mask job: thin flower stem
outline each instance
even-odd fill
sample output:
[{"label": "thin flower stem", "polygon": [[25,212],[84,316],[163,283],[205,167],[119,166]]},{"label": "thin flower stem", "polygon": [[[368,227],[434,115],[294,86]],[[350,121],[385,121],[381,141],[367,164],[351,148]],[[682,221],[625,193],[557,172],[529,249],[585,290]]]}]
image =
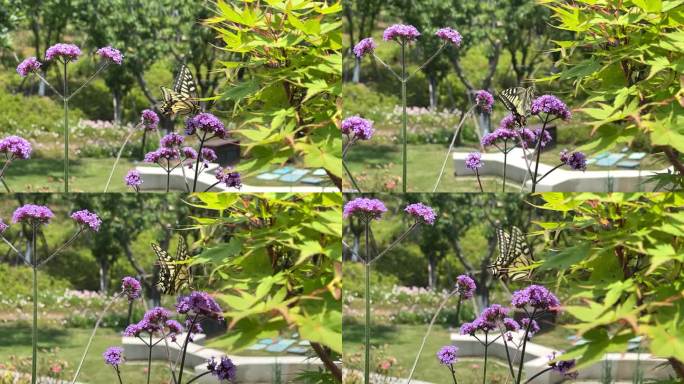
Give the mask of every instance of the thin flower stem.
[{"label": "thin flower stem", "polygon": [[485,335],[485,346],[484,344],[485,352],[484,357],[483,380],[483,384],[486,384],[487,363],[488,357],[488,346],[489,348],[488,339],[488,332],[486,332]]},{"label": "thin flower stem", "polygon": [[202,377],[211,373],[211,371],[206,371],[196,376],[189,380],[186,384],[189,384],[193,382]]},{"label": "thin flower stem", "polygon": [[[190,187],[188,182],[186,173],[185,168],[185,164],[184,166],[183,161],[181,161],[181,165],[180,167],[182,171],[184,181],[186,188],[186,192],[190,193]],[[191,165],[191,162],[190,163]]]},{"label": "thin flower stem", "polygon": [[37,254],[37,224],[33,224],[31,244],[32,260],[32,279],[33,311],[32,334],[32,384],[37,384],[37,334],[38,306],[37,271],[38,273]]},{"label": "thin flower stem", "polygon": [[166,188],[166,193],[168,193],[170,189],[170,176],[171,172],[170,168],[167,168],[166,173],[167,173]]},{"label": "thin flower stem", "polygon": [[80,227],[78,231],[68,240],[64,243],[57,249],[48,257],[44,260],[39,263],[37,267],[39,268],[41,267],[48,262],[76,240],[83,232],[84,231],[83,227]]},{"label": "thin flower stem", "polygon": [[523,340],[522,349],[518,370],[516,384],[520,384],[521,383],[523,367],[527,341],[530,327],[532,326],[537,309],[535,308],[532,313],[529,319],[528,325],[526,327],[524,336]]},{"label": "thin flower stem", "polygon": [[537,183],[541,182],[543,179],[554,171],[563,166],[564,165],[566,164],[562,163],[553,168],[545,174],[540,178],[537,181]]},{"label": "thin flower stem", "polygon": [[455,367],[452,366],[454,365],[449,365],[449,369],[450,369],[453,381],[454,384],[458,384],[457,381],[455,371]]},{"label": "thin flower stem", "polygon": [[67,97],[70,99],[80,92],[83,88],[89,84],[98,74],[108,66],[109,62],[105,61],[98,69],[95,73],[88,78],[79,88],[70,95]]},{"label": "thin flower stem", "polygon": [[532,382],[532,380],[553,369],[554,368],[550,367],[539,372],[531,377],[530,379],[526,380],[524,384],[527,384]]},{"label": "thin flower stem", "polygon": [[146,151],[145,153],[146,142],[148,130],[146,129],[143,130],[143,135],[142,140],[140,158],[143,159],[144,159],[145,155]]},{"label": "thin flower stem", "polygon": [[69,192],[69,125],[68,121],[69,105],[68,80],[67,69],[67,65],[68,61],[64,59],[64,75],[63,79],[64,89],[63,101],[64,107],[64,192],[67,193]]},{"label": "thin flower stem", "polygon": [[343,167],[347,174],[351,182],[353,187],[356,191],[358,193],[362,193],[362,192],[356,181],[353,176],[345,161],[343,159],[342,162]]},{"label": "thin flower stem", "polygon": [[364,275],[364,290],[365,312],[364,353],[364,384],[370,384],[370,329],[371,325],[370,290],[371,257],[370,244],[370,224],[369,220],[365,220],[365,235],[366,257],[364,261],[365,272]]},{"label": "thin flower stem", "polygon": [[507,154],[508,156],[507,147],[507,140],[504,140],[504,148],[503,155],[504,153],[503,173],[503,181],[502,192],[505,193],[507,176]]},{"label": "thin flower stem", "polygon": [[153,347],[152,342],[152,333],[150,333],[149,336],[148,356],[147,375],[147,384],[151,383],[150,382],[151,372],[152,350]]},{"label": "thin flower stem", "polygon": [[344,160],[347,154],[347,153],[351,147],[357,140],[353,138],[350,138],[344,146],[343,149],[342,155],[342,159]]},{"label": "thin flower stem", "polygon": [[84,352],[71,382],[73,384],[75,383],[79,375],[95,335],[104,316],[108,310],[116,301],[121,296],[122,292],[120,292],[113,296],[110,300],[105,307],[98,317],[87,344],[86,345]]},{"label": "thin flower stem", "polygon": [[509,352],[507,343],[506,338],[504,334],[504,330],[500,329],[504,344],[509,370],[510,373],[513,380],[515,380],[515,375],[512,363]]},{"label": "thin flower stem", "polygon": [[392,68],[376,55],[373,53],[372,55],[374,59],[381,63],[384,67],[388,69],[398,80],[403,81],[403,78],[398,75]]},{"label": "thin flower stem", "polygon": [[375,257],[369,260],[367,259],[368,264],[373,263],[374,263],[378,260],[397,245],[404,239],[416,228],[417,228],[418,224],[416,221],[415,223],[411,225],[408,229],[393,242],[386,248]]},{"label": "thin flower stem", "polygon": [[104,189],[104,193],[107,193],[107,191],[114,173],[121,156],[124,150],[126,145],[134,133],[137,126],[133,129],[132,129],[126,137],[119,151],[118,152],[116,159],[109,175],[108,180]]},{"label": "thin flower stem", "polygon": [[204,192],[207,192],[211,190],[212,188],[221,183],[221,181],[217,181],[217,182],[213,184],[204,190]]},{"label": "thin flower stem", "polygon": [[407,81],[415,75],[421,70],[434,60],[446,47],[448,43],[443,43],[443,45],[425,62],[417,69],[409,75],[406,79],[406,81]]},{"label": "thin flower stem", "polygon": [[200,139],[200,143],[195,166],[195,172],[194,176],[192,192],[196,191],[197,180],[199,173],[199,167],[200,159],[202,156],[202,151],[206,138],[206,133],[205,131]]},{"label": "thin flower stem", "polygon": [[190,338],[190,333],[194,328],[194,326],[197,320],[199,315],[196,314],[193,318],[188,328],[188,334],[187,334],[183,344],[181,361],[180,366],[178,377],[178,383],[182,383],[182,378],[183,374],[187,348]]},{"label": "thin flower stem", "polygon": [[455,130],[449,147],[447,151],[439,174],[432,191],[433,193],[436,192],[444,172],[446,165],[448,161],[449,155],[453,149],[456,140],[459,136],[460,132],[465,120],[468,116],[474,110],[475,106],[472,106],[466,113],[462,115],[461,120],[459,124]]},{"label": "thin flower stem", "polygon": [[10,248],[13,251],[19,256],[26,265],[31,266],[31,263],[30,263],[26,260],[25,255],[20,252],[11,242],[4,237],[5,236],[0,235],[0,239],[2,239]]},{"label": "thin flower stem", "polygon": [[484,191],[480,178],[479,172],[476,167],[475,172],[477,179],[481,194],[482,193],[484,193]]},{"label": "thin flower stem", "polygon": [[56,94],[58,95],[60,99],[64,99],[64,96],[51,85],[38,71],[34,71],[35,75],[44,83]]},{"label": "thin flower stem", "polygon": [[117,374],[118,380],[119,380],[119,384],[123,384],[123,382],[121,376],[120,371],[118,367],[119,366],[115,366],[114,368]]},{"label": "thin flower stem", "polygon": [[12,160],[11,158],[8,158],[0,171],[0,178],[3,178],[6,170],[10,164],[11,164]]},{"label": "thin flower stem", "polygon": [[401,63],[402,67],[401,78],[402,78],[401,85],[402,107],[402,139],[403,143],[402,158],[402,189],[403,193],[407,193],[407,186],[408,182],[407,177],[407,91],[405,50],[406,52],[406,42],[401,42]]},{"label": "thin flower stem", "polygon": [[532,173],[531,169],[531,165],[527,155],[526,146],[521,135],[519,131],[514,129],[516,136],[523,152],[523,157],[525,161],[527,172],[524,177],[521,186],[521,191],[524,190],[524,187],[527,180],[527,176],[531,175]]},{"label": "thin flower stem", "polygon": [[5,188],[7,192],[8,193],[12,193],[12,192],[8,185],[3,177],[0,177],[0,180]]},{"label": "thin flower stem", "polygon": [[162,335],[167,355],[167,359],[169,367],[170,372],[174,383],[177,383],[175,368],[170,355],[170,351],[169,344],[167,338],[168,335],[164,334],[162,330]]},{"label": "thin flower stem", "polygon": [[[426,332],[423,338],[412,367],[406,384],[410,384],[412,378],[418,363],[428,337],[435,322],[442,310],[452,296],[453,297],[458,291],[458,289],[454,289],[440,304],[432,318],[429,324]],[[459,296],[458,305],[459,309],[461,304],[462,296]]]},{"label": "thin flower stem", "polygon": [[544,119],[543,123],[536,145],[536,161],[534,173],[532,180],[532,188],[531,192],[534,193],[536,190],[538,171],[540,161],[541,149],[541,145],[548,120],[548,114]]}]

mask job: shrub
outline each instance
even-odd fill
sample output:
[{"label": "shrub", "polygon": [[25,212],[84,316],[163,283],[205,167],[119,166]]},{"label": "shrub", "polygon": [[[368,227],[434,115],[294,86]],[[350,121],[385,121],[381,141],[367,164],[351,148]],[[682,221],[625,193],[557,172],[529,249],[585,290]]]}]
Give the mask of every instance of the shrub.
[{"label": "shrub", "polygon": [[[63,127],[63,109],[62,105],[47,97],[15,95],[7,93],[4,90],[0,89],[0,122],[3,134],[16,134],[29,139],[36,133],[47,132],[57,133],[62,131]],[[83,117],[83,113],[77,109],[70,109],[69,113],[70,121],[74,123]]]},{"label": "shrub", "polygon": [[[4,276],[0,281],[0,290],[5,298],[21,296],[28,296],[31,294],[32,274],[31,268],[23,266],[11,266],[0,262],[0,276]],[[45,274],[40,276],[38,283],[38,288],[40,292],[45,292],[49,291],[56,292],[61,292],[72,287],[68,281]]]}]

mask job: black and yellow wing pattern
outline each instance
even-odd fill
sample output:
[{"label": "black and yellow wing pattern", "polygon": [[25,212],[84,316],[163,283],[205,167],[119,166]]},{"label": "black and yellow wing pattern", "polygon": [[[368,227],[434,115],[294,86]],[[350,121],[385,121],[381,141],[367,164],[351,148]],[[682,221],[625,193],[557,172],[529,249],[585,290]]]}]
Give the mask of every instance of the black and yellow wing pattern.
[{"label": "black and yellow wing pattern", "polygon": [[165,87],[161,87],[163,101],[160,107],[161,112],[166,116],[183,115],[193,115],[199,112],[199,108],[196,83],[192,74],[186,65],[182,65],[174,84],[173,89],[169,89]]},{"label": "black and yellow wing pattern", "polygon": [[524,233],[517,226],[512,226],[510,232],[508,232],[502,228],[497,228],[496,232],[498,241],[499,255],[495,262],[488,267],[495,278],[514,281],[519,280],[528,279],[531,275],[532,270],[527,268],[535,261],[530,248],[526,241]]},{"label": "black and yellow wing pattern", "polygon": [[152,247],[156,255],[158,265],[160,266],[159,279],[157,283],[157,287],[162,294],[174,295],[181,291],[184,287],[189,287],[192,282],[192,272],[189,265],[185,262],[191,257],[187,245],[184,239],[180,236],[175,258],[167,252],[160,248],[158,244],[152,243]]},{"label": "black and yellow wing pattern", "polygon": [[515,87],[501,91],[498,96],[504,105],[513,115],[515,117],[519,127],[525,126],[527,118],[530,116],[532,102],[534,98],[534,91],[533,87],[526,88],[522,87]]}]

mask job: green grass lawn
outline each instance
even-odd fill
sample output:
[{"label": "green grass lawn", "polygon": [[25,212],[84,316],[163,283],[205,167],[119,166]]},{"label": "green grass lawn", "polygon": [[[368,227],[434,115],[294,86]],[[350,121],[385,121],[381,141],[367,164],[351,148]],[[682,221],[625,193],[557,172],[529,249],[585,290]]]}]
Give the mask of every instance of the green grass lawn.
[{"label": "green grass lawn", "polygon": [[[45,372],[50,367],[47,356],[68,362],[67,375],[61,378],[71,380],[80,360],[86,344],[92,330],[48,327],[40,327],[38,332],[39,360],[41,366],[40,371]],[[102,354],[108,347],[120,345],[121,337],[119,333],[111,329],[101,328],[96,335],[78,380],[83,383],[100,384],[110,384],[116,382],[116,376],[113,370],[104,364]],[[31,332],[29,324],[0,325],[0,362],[7,364],[12,356],[31,358]],[[147,362],[128,362],[121,367],[123,382],[134,383],[144,383],[146,379]],[[170,378],[167,364],[156,363],[152,365],[152,382],[157,384],[170,383]],[[53,354],[48,354],[46,350],[56,347]]]},{"label": "green grass lawn", "polygon": [[[8,169],[6,173],[6,181],[13,192],[56,192],[63,191],[63,163],[61,159],[50,159],[38,158],[25,161],[15,161]],[[70,192],[103,192],[105,186],[115,159],[111,158],[83,158],[70,161]],[[140,162],[135,162],[122,158],[119,162],[113,176],[108,192],[124,192],[129,191],[122,180],[128,171],[138,165],[145,165]],[[276,181],[265,181],[257,179],[255,175],[243,178],[243,183],[254,186],[300,186],[295,183],[287,183]],[[332,182],[327,182],[321,186],[332,186]],[[0,190],[5,191],[1,185]]]},{"label": "green grass lawn", "polygon": [[[401,145],[359,143],[352,148],[347,156],[347,164],[363,192],[388,190],[383,186],[389,179],[400,178],[402,172],[401,161]],[[408,190],[415,192],[431,192],[440,170],[446,151],[448,147],[437,144],[425,144],[423,145],[408,145]],[[437,192],[480,192],[476,177],[453,177],[453,162],[450,158],[439,186]],[[501,192],[503,178],[492,176],[481,177],[485,192]],[[557,147],[541,154],[541,162],[550,165],[557,165],[559,153],[563,148]],[[642,169],[651,169],[660,170],[668,166],[665,162],[653,156],[648,156],[642,163]],[[520,183],[507,182],[506,191],[514,192],[520,190]],[[480,149],[465,146],[453,149],[464,152],[476,151]],[[590,165],[587,170],[608,170],[612,168]],[[394,191],[400,191],[402,186],[399,182]],[[612,169],[621,169],[614,166]]]}]

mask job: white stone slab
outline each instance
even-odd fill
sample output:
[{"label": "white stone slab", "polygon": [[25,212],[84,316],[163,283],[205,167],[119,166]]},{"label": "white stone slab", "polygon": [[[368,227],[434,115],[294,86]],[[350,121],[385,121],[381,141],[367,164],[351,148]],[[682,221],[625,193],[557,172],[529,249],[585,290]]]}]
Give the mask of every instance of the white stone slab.
[{"label": "white stone slab", "polygon": [[[537,186],[536,191],[541,192],[559,191],[564,192],[627,192],[650,191],[655,187],[655,183],[644,183],[647,179],[658,173],[667,173],[668,169],[658,170],[617,170],[595,171],[576,171],[559,168],[543,179]],[[507,155],[506,178],[511,182],[521,184],[527,173],[527,166],[522,149],[516,148]],[[503,177],[503,169],[504,155],[499,152],[482,154],[483,165],[478,171],[481,176],[496,176]],[[454,152],[452,156],[454,163],[454,176],[471,176],[475,173],[464,165],[468,153]],[[543,175],[554,167],[540,163],[538,174]],[[525,190],[531,190],[531,183],[529,176],[525,186]],[[529,162],[533,167],[533,161]]]}]

